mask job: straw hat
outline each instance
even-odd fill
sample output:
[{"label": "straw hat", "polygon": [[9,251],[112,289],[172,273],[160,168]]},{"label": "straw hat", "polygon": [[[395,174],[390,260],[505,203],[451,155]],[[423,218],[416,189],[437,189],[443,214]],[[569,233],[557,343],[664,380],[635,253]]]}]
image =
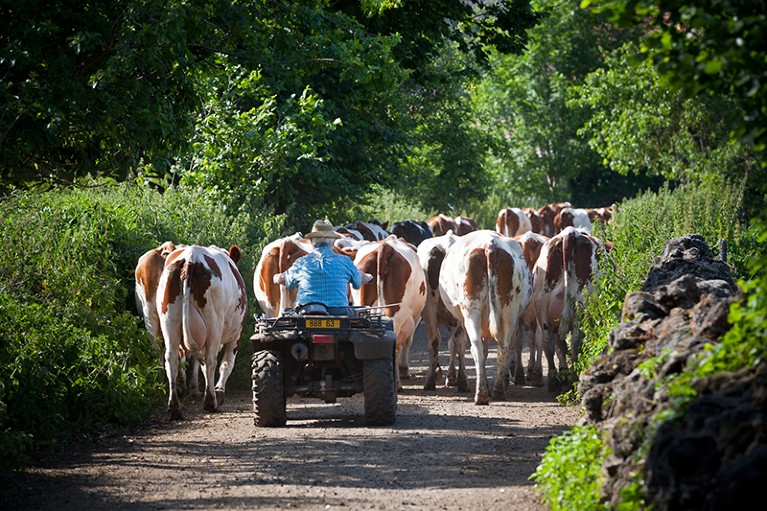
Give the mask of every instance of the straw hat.
[{"label": "straw hat", "polygon": [[308,239],[319,238],[326,238],[337,239],[342,237],[342,235],[336,232],[334,226],[330,223],[328,219],[315,221],[311,232],[304,237]]}]

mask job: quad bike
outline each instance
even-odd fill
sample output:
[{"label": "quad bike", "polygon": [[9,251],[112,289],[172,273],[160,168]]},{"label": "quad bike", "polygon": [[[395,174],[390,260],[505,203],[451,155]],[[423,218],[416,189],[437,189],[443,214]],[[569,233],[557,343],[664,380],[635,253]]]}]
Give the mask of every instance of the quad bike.
[{"label": "quad bike", "polygon": [[309,303],[295,309],[285,309],[282,315],[275,318],[257,317],[256,332],[251,338],[253,346],[252,375],[253,404],[255,415],[255,425],[259,427],[286,425],[286,399],[291,396],[317,397],[328,403],[336,402],[336,397],[348,397],[364,392],[365,421],[370,425],[390,425],[394,423],[397,406],[397,393],[395,371],[395,335],[391,319],[373,312],[378,309],[350,307],[348,315],[331,315],[322,303]]}]

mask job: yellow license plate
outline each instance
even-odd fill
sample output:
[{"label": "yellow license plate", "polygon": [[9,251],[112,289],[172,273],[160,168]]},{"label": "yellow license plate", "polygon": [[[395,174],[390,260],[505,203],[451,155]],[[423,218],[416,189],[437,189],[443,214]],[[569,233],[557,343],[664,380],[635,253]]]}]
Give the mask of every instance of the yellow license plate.
[{"label": "yellow license plate", "polygon": [[340,328],[340,319],[306,319],[306,328],[311,328],[315,329],[319,328],[336,329]]}]

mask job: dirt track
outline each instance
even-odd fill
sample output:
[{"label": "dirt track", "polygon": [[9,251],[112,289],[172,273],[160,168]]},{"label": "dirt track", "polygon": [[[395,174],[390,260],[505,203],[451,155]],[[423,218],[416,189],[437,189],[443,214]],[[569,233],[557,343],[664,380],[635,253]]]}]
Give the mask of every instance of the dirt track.
[{"label": "dirt track", "polygon": [[[307,399],[288,399],[288,426],[282,429],[255,429],[249,391],[231,389],[219,413],[202,413],[200,399],[183,402],[187,420],[173,423],[160,419],[129,435],[104,439],[94,443],[72,443],[24,473],[1,478],[0,509],[102,510],[133,509],[277,509],[487,510],[494,509],[534,511],[544,510],[528,477],[534,472],[550,439],[577,421],[578,409],[559,406],[545,388],[511,386],[506,401],[480,407],[473,405],[472,394],[457,394],[456,389],[421,390],[426,371],[426,356],[423,340],[416,341],[411,356],[411,379],[404,381],[405,391],[399,395],[397,422],[393,427],[369,428],[362,423],[363,397],[340,399],[335,405]],[[249,364],[243,356],[236,364]],[[468,375],[473,386],[473,369]]]}]

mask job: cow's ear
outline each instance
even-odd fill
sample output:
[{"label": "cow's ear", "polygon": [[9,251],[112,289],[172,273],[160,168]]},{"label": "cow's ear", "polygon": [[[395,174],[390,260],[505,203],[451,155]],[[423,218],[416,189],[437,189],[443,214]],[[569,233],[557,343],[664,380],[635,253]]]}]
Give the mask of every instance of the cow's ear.
[{"label": "cow's ear", "polygon": [[166,241],[156,249],[163,258],[167,258],[168,255],[174,251],[175,251],[176,247],[174,243],[169,241]]},{"label": "cow's ear", "polygon": [[236,245],[231,245],[230,249],[229,250],[229,256],[235,264],[237,264],[241,258],[242,254],[241,249]]}]

